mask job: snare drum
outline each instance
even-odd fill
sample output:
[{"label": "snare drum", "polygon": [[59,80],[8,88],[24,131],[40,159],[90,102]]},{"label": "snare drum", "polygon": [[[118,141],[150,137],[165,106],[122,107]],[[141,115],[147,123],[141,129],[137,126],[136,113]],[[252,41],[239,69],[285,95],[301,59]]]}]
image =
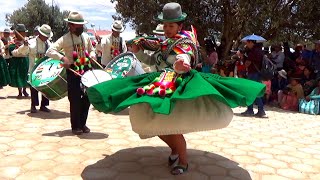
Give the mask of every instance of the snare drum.
[{"label": "snare drum", "polygon": [[112,79],[110,75],[106,72],[102,70],[89,70],[83,74],[81,78],[81,82],[85,88],[85,89],[95,85]]},{"label": "snare drum", "polygon": [[109,62],[105,69],[107,71],[106,72],[110,74],[112,78],[122,78],[128,76],[134,76],[144,74],[145,72],[140,62],[135,56],[133,53],[128,52],[119,55]]},{"label": "snare drum", "polygon": [[67,96],[67,91],[66,70],[61,65],[61,61],[59,60],[54,59],[46,57],[43,57],[37,61],[31,73],[28,78],[28,83],[35,89],[41,92],[47,99],[52,100],[52,101],[61,99]]}]

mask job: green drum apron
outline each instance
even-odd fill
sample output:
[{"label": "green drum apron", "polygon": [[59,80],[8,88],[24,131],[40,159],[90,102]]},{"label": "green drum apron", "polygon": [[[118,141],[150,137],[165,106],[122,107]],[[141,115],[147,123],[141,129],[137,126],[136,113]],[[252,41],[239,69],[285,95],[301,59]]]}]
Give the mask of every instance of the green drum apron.
[{"label": "green drum apron", "polygon": [[38,60],[31,73],[29,76],[29,84],[34,88],[39,91],[47,98],[52,101],[61,99],[67,96],[67,91],[66,70],[61,65],[61,61],[59,60],[54,59],[46,57],[43,58]]}]

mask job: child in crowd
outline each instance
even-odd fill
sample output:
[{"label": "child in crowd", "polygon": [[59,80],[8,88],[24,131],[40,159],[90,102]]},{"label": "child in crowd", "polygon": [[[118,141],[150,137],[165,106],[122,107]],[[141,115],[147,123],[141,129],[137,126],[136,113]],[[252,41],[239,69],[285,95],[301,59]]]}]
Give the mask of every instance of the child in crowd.
[{"label": "child in crowd", "polygon": [[280,70],[279,72],[278,70],[278,75],[276,77],[272,79],[271,84],[271,95],[270,100],[273,101],[278,104],[278,94],[279,90],[282,90],[286,88],[288,84],[287,77],[287,72],[284,70]]},{"label": "child in crowd", "polygon": [[243,50],[239,50],[238,52],[237,50],[236,56],[235,54],[232,58],[236,59],[234,71],[234,77],[241,78],[246,78],[247,70],[246,66],[245,65],[245,57],[244,52]]},{"label": "child in crowd", "polygon": [[296,76],[293,76],[290,81],[290,84],[284,89],[279,91],[278,96],[278,101],[280,105],[281,108],[285,110],[297,111],[298,109],[298,100],[304,98],[304,94],[302,85],[300,83],[300,78]]},{"label": "child in crowd", "polygon": [[264,97],[264,104],[268,104],[270,102],[271,92],[271,80],[269,79],[264,79],[263,78],[262,83],[266,85],[266,89]]},{"label": "child in crowd", "polygon": [[222,66],[219,71],[219,74],[224,77],[233,77],[234,75],[234,69],[235,65],[234,60],[230,59],[226,60],[225,60]]}]

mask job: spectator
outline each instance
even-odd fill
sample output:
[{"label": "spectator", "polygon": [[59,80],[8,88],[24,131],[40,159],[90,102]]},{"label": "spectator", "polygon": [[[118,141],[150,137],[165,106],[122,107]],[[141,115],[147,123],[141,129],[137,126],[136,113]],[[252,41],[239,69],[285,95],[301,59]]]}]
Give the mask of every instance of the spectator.
[{"label": "spectator", "polygon": [[314,69],[315,75],[316,73],[316,78],[319,78],[320,76],[320,40],[319,40],[315,42],[315,49],[312,51],[310,60],[310,64]]},{"label": "spectator", "polygon": [[281,45],[276,45],[274,46],[274,50],[271,54],[271,59],[274,63],[275,61],[275,64],[278,70],[281,70],[283,67],[284,62],[285,58],[285,54],[282,52],[282,48]]},{"label": "spectator", "polygon": [[310,66],[306,66],[308,67],[305,67],[303,73],[301,81],[302,87],[303,85],[304,95],[309,95],[314,88],[315,88],[316,84],[315,78],[314,75],[313,70]]},{"label": "spectator", "polygon": [[[264,55],[262,51],[262,46],[261,44],[257,44],[256,41],[251,40],[247,40],[246,42],[246,46],[249,50],[247,58],[245,63],[248,71],[247,78],[254,81],[261,82],[261,79],[259,71],[261,70],[263,57]],[[253,104],[247,107],[247,110],[241,114],[245,116],[251,116],[255,115],[257,117],[265,117],[266,115],[264,108],[263,99],[260,97],[256,99],[256,103],[258,106],[258,110],[257,114],[254,114],[253,108]]]},{"label": "spectator", "polygon": [[264,97],[264,104],[268,104],[270,100],[271,94],[271,80],[269,79],[266,79],[262,80],[262,83],[266,85],[266,89]]},{"label": "spectator", "polygon": [[293,52],[292,55],[291,59],[295,60],[300,57],[301,57],[301,54],[303,49],[303,45],[301,44],[297,44],[297,46],[295,48],[294,54]]},{"label": "spectator", "polygon": [[304,94],[302,85],[300,83],[300,78],[296,76],[295,76],[291,78],[290,83],[284,90],[280,90],[278,94],[278,101],[282,109],[296,111],[298,110],[298,100],[304,98]]},{"label": "spectator", "polygon": [[235,64],[233,60],[231,59],[227,59],[229,60],[225,60],[222,66],[219,71],[220,72],[219,74],[224,77],[233,77],[234,75],[234,70]]},{"label": "spectator", "polygon": [[287,76],[287,72],[284,70],[280,70],[279,72],[278,70],[278,75],[273,80],[272,78],[271,87],[272,94],[271,96],[271,100],[275,101],[274,100],[278,103],[278,92],[281,90],[286,89],[284,88],[288,85]]},{"label": "spectator", "polygon": [[246,66],[245,65],[245,57],[244,52],[243,50],[239,50],[238,52],[237,50],[236,56],[235,54],[233,58],[235,58],[236,59],[234,71],[234,77],[241,78],[246,78],[247,70]]},{"label": "spectator", "polygon": [[308,101],[310,101],[312,99],[316,99],[320,100],[320,78],[318,78],[316,82],[317,84],[316,86],[311,93],[307,96],[306,97],[305,99]]}]

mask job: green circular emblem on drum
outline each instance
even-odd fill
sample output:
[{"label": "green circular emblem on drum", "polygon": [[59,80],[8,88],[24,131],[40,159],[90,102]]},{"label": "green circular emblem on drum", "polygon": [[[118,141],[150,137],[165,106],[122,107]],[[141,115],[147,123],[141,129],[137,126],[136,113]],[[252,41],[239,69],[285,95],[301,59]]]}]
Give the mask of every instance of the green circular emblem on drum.
[{"label": "green circular emblem on drum", "polygon": [[133,57],[131,56],[123,56],[113,62],[109,64],[108,65],[106,68],[106,72],[110,74],[112,78],[122,78],[126,76],[130,70],[132,66],[132,61]]},{"label": "green circular emblem on drum", "polygon": [[63,68],[61,65],[61,61],[57,60],[49,59],[40,63],[34,70],[31,75],[31,77],[30,81],[32,85],[32,86],[37,87],[46,85],[52,81],[58,76],[59,76],[63,69]]}]

